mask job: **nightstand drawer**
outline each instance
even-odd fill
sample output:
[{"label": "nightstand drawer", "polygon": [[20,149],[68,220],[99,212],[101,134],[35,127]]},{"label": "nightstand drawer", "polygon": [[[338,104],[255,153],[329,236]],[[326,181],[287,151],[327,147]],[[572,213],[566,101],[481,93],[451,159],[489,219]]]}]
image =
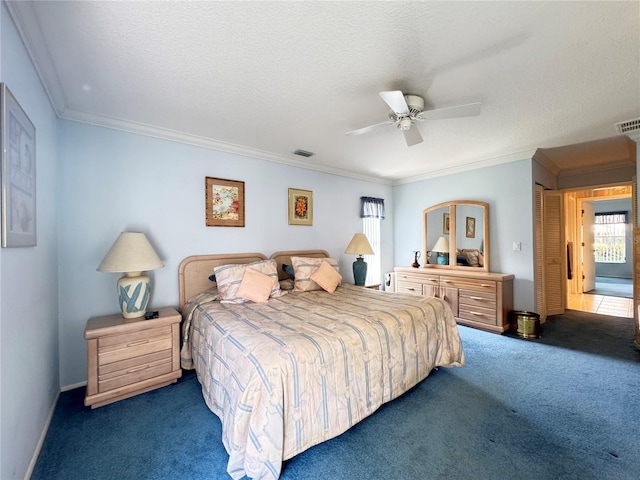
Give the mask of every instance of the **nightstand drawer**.
[{"label": "nightstand drawer", "polygon": [[103,365],[115,362],[172,348],[172,343],[171,326],[164,326],[162,327],[125,334],[106,336],[98,339],[98,365]]},{"label": "nightstand drawer", "polygon": [[171,351],[168,350],[169,357],[151,361],[151,356],[146,356],[140,359],[144,361],[138,365],[129,367],[123,370],[113,372],[109,374],[99,376],[98,381],[98,391],[103,392],[113,390],[120,387],[128,385],[171,372],[172,367],[171,360]]}]

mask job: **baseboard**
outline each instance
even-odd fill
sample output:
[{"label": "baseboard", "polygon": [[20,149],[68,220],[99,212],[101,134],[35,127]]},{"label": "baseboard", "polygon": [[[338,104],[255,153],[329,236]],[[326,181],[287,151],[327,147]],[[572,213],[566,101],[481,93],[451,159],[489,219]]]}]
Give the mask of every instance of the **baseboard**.
[{"label": "baseboard", "polygon": [[78,383],[65,386],[61,387],[61,392],[65,392],[67,391],[74,390],[74,389],[86,386],[87,382],[88,381],[84,381]]},{"label": "baseboard", "polygon": [[47,433],[60,396],[60,392],[58,392],[55,397],[44,425],[39,440],[37,444],[31,460],[28,466],[27,470],[25,474],[24,480],[28,480],[30,479],[37,460],[39,456],[41,449]]}]

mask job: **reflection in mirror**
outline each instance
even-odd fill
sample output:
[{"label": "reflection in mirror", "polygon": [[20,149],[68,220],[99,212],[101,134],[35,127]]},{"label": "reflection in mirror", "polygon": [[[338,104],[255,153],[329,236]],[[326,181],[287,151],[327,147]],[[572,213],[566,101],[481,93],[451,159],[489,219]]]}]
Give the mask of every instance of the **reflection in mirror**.
[{"label": "reflection in mirror", "polygon": [[425,267],[466,269],[471,268],[489,271],[489,264],[488,203],[464,200],[442,203],[425,209],[423,213],[423,247],[425,254]]}]

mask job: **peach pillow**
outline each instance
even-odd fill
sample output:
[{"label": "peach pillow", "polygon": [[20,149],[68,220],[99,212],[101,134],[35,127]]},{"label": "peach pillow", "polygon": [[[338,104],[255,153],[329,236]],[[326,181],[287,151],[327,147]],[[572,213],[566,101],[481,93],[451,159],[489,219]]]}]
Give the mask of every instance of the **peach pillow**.
[{"label": "peach pillow", "polygon": [[258,303],[267,303],[271,292],[277,280],[271,277],[251,268],[246,268],[237,292],[237,296]]},{"label": "peach pillow", "polygon": [[323,261],[317,269],[311,274],[310,279],[316,283],[325,290],[330,293],[333,293],[342,280],[342,276],[327,262]]}]

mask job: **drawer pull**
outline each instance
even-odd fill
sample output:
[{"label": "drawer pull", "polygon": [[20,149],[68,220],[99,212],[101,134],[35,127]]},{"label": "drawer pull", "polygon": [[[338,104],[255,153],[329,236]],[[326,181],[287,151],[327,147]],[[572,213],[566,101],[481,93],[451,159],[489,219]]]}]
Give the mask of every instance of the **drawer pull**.
[{"label": "drawer pull", "polygon": [[444,279],[440,281],[442,281],[442,283],[448,283],[446,284],[451,283],[452,283],[451,280],[448,280]]},{"label": "drawer pull", "polygon": [[127,347],[133,347],[145,344],[149,342],[149,339],[145,339],[140,341],[134,342],[127,344]]},{"label": "drawer pull", "polygon": [[468,312],[472,315],[477,316],[484,316],[484,314],[480,312],[469,311],[471,312]]},{"label": "drawer pull", "polygon": [[491,284],[480,284],[481,287],[489,288],[494,286]]},{"label": "drawer pull", "polygon": [[415,288],[413,287],[406,287],[407,290],[411,291],[415,291]]},{"label": "drawer pull", "polygon": [[148,364],[147,364],[132,368],[127,371],[127,373],[132,373],[144,370],[150,367],[149,366]]},{"label": "drawer pull", "polygon": [[484,301],[486,300],[482,297],[472,296],[468,297],[473,300],[480,301]]}]

